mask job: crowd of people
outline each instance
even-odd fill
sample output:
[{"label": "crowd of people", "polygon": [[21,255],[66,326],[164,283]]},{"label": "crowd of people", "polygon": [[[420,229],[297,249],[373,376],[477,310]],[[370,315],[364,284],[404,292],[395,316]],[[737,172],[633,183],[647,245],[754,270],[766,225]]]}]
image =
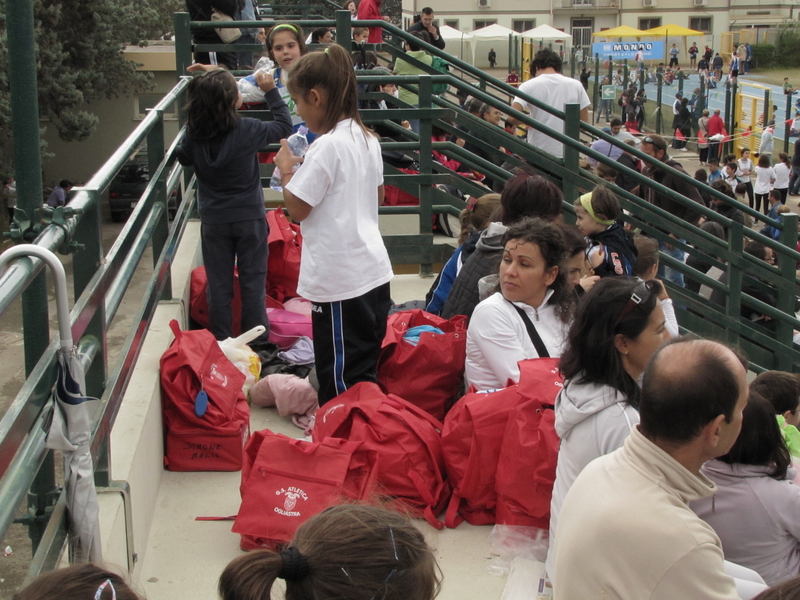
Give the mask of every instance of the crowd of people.
[{"label": "crowd of people", "polygon": [[[679,234],[648,225],[635,233],[626,226],[620,198],[603,183],[566,198],[557,184],[529,168],[517,167],[508,182],[488,181],[486,194],[468,199],[458,246],[426,298],[426,310],[444,317],[468,316],[464,383],[481,392],[501,388],[520,379],[519,360],[559,357],[564,383],[554,406],[560,444],[552,502],[547,570],[556,598],[750,598],[770,584],[758,599],[799,597],[800,580],[800,498],[791,457],[800,457],[800,384],[796,375],[768,370],[748,385],[746,359],[734,349],[715,342],[682,337],[665,281],[689,287],[680,271],[659,263],[660,252],[683,263],[686,244]],[[373,381],[391,302],[392,269],[378,224],[378,207],[385,197],[383,158],[378,137],[361,122],[354,58],[338,44],[308,53],[305,34],[297,24],[281,23],[264,33],[266,51],[278,66],[274,73],[254,75],[274,119],[266,122],[237,115],[243,101],[225,58],[198,64],[188,89],[187,132],[178,149],[179,162],[195,167],[211,329],[218,339],[232,337],[233,266],[237,268],[242,301],[242,331],[262,324],[266,331],[255,343],[266,342],[270,328],[265,309],[267,234],[257,151],[272,142],[282,144],[275,158],[287,212],[301,227],[304,239],[297,292],[312,303],[313,342],[321,406],[360,381]],[[381,508],[349,505],[330,508],[303,524],[286,549],[253,551],[232,561],[220,576],[219,593],[223,600],[268,599],[276,578],[284,579],[287,599],[432,600],[442,583],[434,554],[417,529],[403,516]],[[685,172],[660,135],[636,137],[622,130],[622,120],[609,118],[608,139],[595,140],[590,148],[664,186],[660,192],[599,161],[587,165],[601,178],[635,194],[687,224],[722,227],[674,197],[674,193],[733,218],[732,203],[705,200],[699,190],[671,171]],[[751,208],[777,218],[787,197],[800,189],[800,167],[781,152],[773,167],[771,148],[762,148],[755,165],[747,152],[722,161],[708,148],[709,171],[695,174],[719,191],[747,196]],[[66,599],[135,600],[139,597],[117,574],[89,564],[45,574],[16,596],[21,600]],[[582,82],[563,76],[560,56],[545,48],[531,62],[531,78],[518,86],[521,94],[557,108],[578,103],[581,120],[589,122],[590,101]],[[431,8],[425,8],[411,30],[415,39],[444,48]],[[421,71],[414,63],[431,64],[431,55],[411,40],[393,72],[410,75]],[[564,121],[519,96],[510,107],[562,133]],[[633,86],[624,94],[627,129],[643,130],[638,112],[647,98]],[[565,145],[534,128],[528,128],[528,143],[560,159]],[[498,108],[466,98],[464,105],[488,127],[501,126]],[[309,131],[309,150],[297,157],[285,138],[302,127]],[[358,19],[381,18],[376,0],[347,5]],[[379,43],[379,31],[353,29],[353,42]],[[637,146],[655,161],[646,167],[626,149]],[[413,92],[402,87],[398,99],[412,106],[420,102]],[[766,249],[752,241],[745,251],[766,261]],[[577,224],[564,224],[564,200],[572,205]],[[327,45],[330,31],[316,30],[310,43]],[[434,158],[457,172],[458,162],[442,153]],[[689,99],[679,98],[677,117],[684,118]],[[679,53],[673,44],[669,66],[679,67]],[[481,155],[480,130],[472,152]],[[699,52],[694,45],[689,53],[693,67]],[[397,89],[384,84],[378,90],[391,95]],[[523,122],[509,115],[511,130]]]}]

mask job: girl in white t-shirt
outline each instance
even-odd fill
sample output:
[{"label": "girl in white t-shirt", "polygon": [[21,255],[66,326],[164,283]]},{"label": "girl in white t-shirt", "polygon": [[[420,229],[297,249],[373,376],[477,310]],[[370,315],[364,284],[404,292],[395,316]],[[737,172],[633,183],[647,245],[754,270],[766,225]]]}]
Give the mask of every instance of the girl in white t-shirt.
[{"label": "girl in white t-shirt", "polygon": [[773,187],[773,189],[777,190],[780,194],[782,204],[785,204],[788,193],[789,184],[792,167],[789,157],[786,153],[779,153],[779,160],[773,168],[775,173],[775,181]]},{"label": "girl in white t-shirt", "polygon": [[759,211],[763,200],[765,215],[768,211],[768,206],[769,202],[768,197],[772,187],[772,183],[776,180],[774,169],[771,167],[769,155],[763,154],[759,158],[758,165],[755,169],[756,181],[754,189],[755,197],[755,209]]},{"label": "girl in white t-shirt", "polygon": [[[753,186],[751,180],[751,175],[754,170],[754,166],[753,162],[750,158],[750,149],[743,149],[741,158],[737,161],[737,165],[739,173],[738,175],[742,183],[744,183],[746,187],[746,192],[750,207],[754,208],[754,195]],[[759,206],[757,204],[754,209],[760,210]]]},{"label": "girl in white t-shirt", "polygon": [[[303,158],[294,156],[284,139],[275,161],[282,174],[281,180],[285,204],[292,218],[302,224],[303,242],[298,293],[312,302],[312,321],[320,406],[359,381],[376,381],[376,365],[391,303],[389,285],[393,273],[378,225],[378,208],[384,199],[383,164],[378,139],[361,122],[358,110],[357,83],[349,54],[340,45],[331,45],[323,52],[310,53],[298,60],[288,81],[288,86],[299,115],[304,119],[309,130],[319,136]],[[294,174],[293,167],[302,162]]]}]

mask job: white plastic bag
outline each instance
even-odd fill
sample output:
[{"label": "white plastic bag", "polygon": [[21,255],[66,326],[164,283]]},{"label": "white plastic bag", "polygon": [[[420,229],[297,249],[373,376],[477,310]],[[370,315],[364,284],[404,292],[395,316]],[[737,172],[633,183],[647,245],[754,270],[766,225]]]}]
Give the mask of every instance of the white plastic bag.
[{"label": "white plastic bag", "polygon": [[266,75],[271,75],[274,68],[274,64],[272,60],[267,57],[262,57],[257,63],[252,75],[240,79],[237,84],[244,103],[263,103],[266,101],[264,92],[259,87],[256,82],[256,75],[259,71],[263,71]]},{"label": "white plastic bag", "polygon": [[235,338],[228,338],[218,343],[223,352],[226,356],[246,378],[243,390],[246,396],[252,385],[260,379],[261,363],[258,355],[246,345],[267,331],[264,326],[259,325]]}]

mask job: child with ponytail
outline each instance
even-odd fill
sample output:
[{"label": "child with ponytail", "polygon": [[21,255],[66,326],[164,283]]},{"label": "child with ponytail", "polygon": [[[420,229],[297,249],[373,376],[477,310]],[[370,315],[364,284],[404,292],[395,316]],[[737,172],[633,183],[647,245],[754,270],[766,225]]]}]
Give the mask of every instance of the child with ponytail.
[{"label": "child with ponytail", "polygon": [[[349,53],[337,44],[324,50],[301,57],[293,68],[288,84],[291,97],[310,131],[318,135],[303,159],[293,155],[284,139],[274,161],[280,170],[285,204],[292,218],[301,224],[304,241],[297,293],[312,302],[312,321],[320,406],[360,381],[376,381],[376,367],[391,302],[389,284],[394,274],[378,227],[378,208],[384,199],[383,166],[380,145],[376,136],[365,128],[359,116],[356,79]],[[302,163],[294,174],[292,168]]]},{"label": "child with ponytail", "polygon": [[203,74],[195,77],[188,86],[187,131],[177,150],[177,158],[182,165],[194,165],[198,183],[198,206],[201,222],[202,253],[208,279],[208,295],[210,330],[219,341],[233,336],[231,303],[234,295],[234,266],[238,268],[242,304],[241,331],[247,331],[262,324],[267,330],[257,341],[267,342],[269,326],[265,309],[268,248],[264,201],[257,151],[291,133],[291,120],[286,106],[276,90],[272,78],[262,73],[256,75],[257,83],[264,93],[275,120],[268,122],[250,118],[240,118],[237,111],[242,106],[242,98],[233,76],[226,70],[205,65],[196,65],[193,70],[204,70]]},{"label": "child with ponytail", "polygon": [[372,600],[433,600],[437,594],[440,582],[435,558],[420,532],[403,516],[380,508],[356,505],[343,505],[330,508],[301,525],[289,546],[278,553],[267,550],[255,550],[232,561],[220,576],[219,591],[222,600],[264,600],[269,598],[275,578],[286,580],[285,600]]}]

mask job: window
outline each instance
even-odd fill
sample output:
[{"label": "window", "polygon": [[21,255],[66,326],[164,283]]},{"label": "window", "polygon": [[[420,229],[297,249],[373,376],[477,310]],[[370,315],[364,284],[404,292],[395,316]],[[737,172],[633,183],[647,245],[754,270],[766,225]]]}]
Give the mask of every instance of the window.
[{"label": "window", "polygon": [[[158,94],[141,94],[136,97],[136,112],[134,117],[138,119],[145,118],[147,109],[154,107],[162,100],[163,96]],[[176,119],[176,105],[174,102],[164,113],[164,117],[167,119]]]},{"label": "window", "polygon": [[639,30],[645,30],[655,28],[661,26],[661,18],[639,18]]},{"label": "window", "polygon": [[691,17],[689,20],[689,28],[707,33],[711,33],[712,29],[712,21],[711,17]]},{"label": "window", "polygon": [[445,25],[457,30],[459,29],[459,20],[455,19],[457,20],[446,20],[444,21]]},{"label": "window", "polygon": [[536,19],[528,19],[520,20],[516,19],[512,21],[512,28],[515,32],[520,33],[527,31],[536,27]]},{"label": "window", "polygon": [[477,30],[497,23],[496,18],[491,20],[475,20],[474,23],[473,30]]}]

